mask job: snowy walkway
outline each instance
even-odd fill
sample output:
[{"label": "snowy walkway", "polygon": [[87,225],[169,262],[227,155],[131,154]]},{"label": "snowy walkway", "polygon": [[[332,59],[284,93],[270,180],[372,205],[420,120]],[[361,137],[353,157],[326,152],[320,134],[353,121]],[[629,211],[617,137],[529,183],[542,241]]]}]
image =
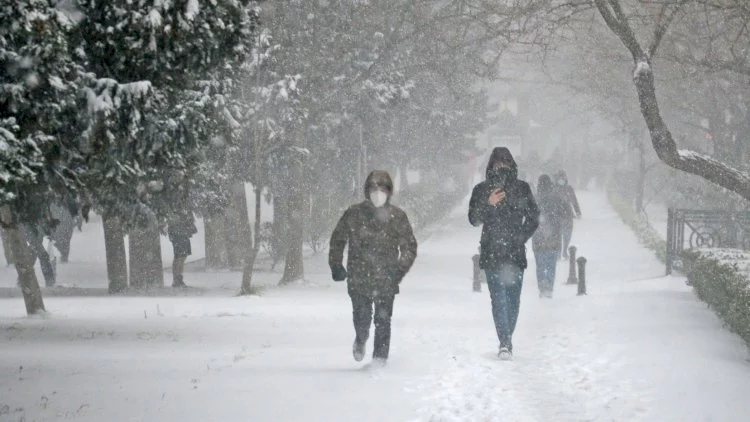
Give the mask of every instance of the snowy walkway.
[{"label": "snowy walkway", "polygon": [[560,266],[555,299],[539,300],[532,267],[527,274],[513,362],[495,361],[496,348],[488,295],[471,292],[471,256],[476,248],[479,231],[468,226],[463,210],[421,244],[419,257],[396,302],[391,360],[386,368],[374,371],[352,360],[350,350],[353,334],[345,285],[331,283],[324,264],[311,265],[307,275],[312,285],[268,290],[262,297],[242,298],[224,296],[151,298],[47,298],[51,319],[26,319],[20,298],[0,299],[0,420],[151,421],[589,421],[750,421],[750,368],[742,342],[721,328],[720,322],[691,292],[680,278],[663,278],[663,266],[644,249],[608,206],[603,195],[580,194],[586,219],[578,223],[573,241],[588,259],[589,296],[575,297],[575,288],[561,284],[567,271]]}]

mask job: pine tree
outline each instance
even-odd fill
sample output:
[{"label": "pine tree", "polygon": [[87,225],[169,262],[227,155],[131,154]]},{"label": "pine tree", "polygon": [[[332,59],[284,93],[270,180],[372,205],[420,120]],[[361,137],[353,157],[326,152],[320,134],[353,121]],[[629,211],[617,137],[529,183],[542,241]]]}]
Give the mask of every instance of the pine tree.
[{"label": "pine tree", "polygon": [[50,230],[54,224],[47,211],[49,203],[67,195],[75,195],[80,186],[79,177],[84,167],[76,146],[79,70],[68,53],[67,35],[70,28],[70,21],[56,10],[51,0],[20,0],[0,5],[0,182],[0,205],[2,209],[2,223],[10,238],[14,255],[18,258],[16,264],[28,314],[44,311],[42,296],[33,267],[35,257],[29,248],[21,229],[23,225]]},{"label": "pine tree", "polygon": [[[104,219],[116,219],[128,230],[137,227],[148,227],[152,243],[158,243],[158,228],[163,227],[169,214],[190,206],[185,198],[212,198],[212,194],[192,193],[197,188],[216,184],[207,177],[207,166],[201,164],[220,124],[217,109],[223,92],[205,81],[219,81],[243,62],[252,42],[256,16],[248,1],[220,0],[202,4],[189,0],[163,1],[143,1],[119,0],[108,2],[84,0],[79,3],[84,18],[76,29],[76,39],[80,44],[78,59],[99,79],[88,90],[89,106],[94,112],[90,120],[87,139],[91,150],[90,171],[87,175],[97,209],[104,214]],[[157,263],[151,263],[151,275],[157,277]],[[121,253],[117,261],[125,260]]]}]

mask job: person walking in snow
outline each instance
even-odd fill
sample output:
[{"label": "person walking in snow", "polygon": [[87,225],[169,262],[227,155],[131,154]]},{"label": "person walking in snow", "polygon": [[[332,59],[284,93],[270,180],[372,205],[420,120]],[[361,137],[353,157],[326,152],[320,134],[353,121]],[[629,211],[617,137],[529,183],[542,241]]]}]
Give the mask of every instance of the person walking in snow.
[{"label": "person walking in snow", "polygon": [[194,216],[190,210],[180,210],[169,219],[167,231],[169,239],[173,246],[174,257],[172,268],[173,280],[172,287],[187,287],[184,281],[184,267],[187,257],[192,254],[190,237],[197,232]]},{"label": "person walking in snow", "polygon": [[537,280],[540,296],[551,298],[553,293],[557,261],[560,254],[562,234],[562,223],[569,213],[566,202],[555,187],[549,175],[545,174],[539,177],[536,194],[538,205],[540,210],[539,225],[532,238],[532,248],[535,256]]},{"label": "person walking in snow", "polygon": [[492,152],[486,170],[486,180],[476,185],[471,196],[468,215],[470,223],[474,226],[483,226],[480,244],[480,266],[485,272],[491,299],[493,317],[499,342],[498,358],[507,359],[512,357],[513,349],[512,338],[518,318],[524,271],[527,267],[525,243],[531,238],[539,223],[539,211],[529,185],[524,181],[518,179],[517,165],[510,151],[504,147],[496,147]]},{"label": "person walking in snow", "polygon": [[567,175],[564,170],[560,170],[556,176],[556,183],[559,191],[565,202],[567,211],[565,217],[562,221],[562,259],[568,259],[568,249],[571,241],[574,224],[574,217],[581,218],[581,212],[575,191],[569,184]]},{"label": "person walking in snow", "polygon": [[[364,357],[374,310],[375,335],[374,339],[373,362],[382,366],[388,360],[391,332],[391,320],[395,296],[399,291],[399,285],[417,257],[417,243],[405,211],[389,203],[393,193],[393,181],[386,171],[372,171],[365,181],[365,200],[348,208],[338,222],[331,236],[329,254],[329,264],[334,282],[347,280],[347,289],[352,302],[355,337],[352,351],[355,361],[361,361]],[[343,265],[343,253],[348,243],[348,266]]]}]

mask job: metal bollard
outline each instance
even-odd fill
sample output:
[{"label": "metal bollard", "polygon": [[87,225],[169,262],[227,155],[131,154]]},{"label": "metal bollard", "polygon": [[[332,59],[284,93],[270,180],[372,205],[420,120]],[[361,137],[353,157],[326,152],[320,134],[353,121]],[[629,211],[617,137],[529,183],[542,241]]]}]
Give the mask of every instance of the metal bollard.
[{"label": "metal bollard", "polygon": [[586,274],[585,269],[587,261],[585,257],[581,257],[577,259],[578,269],[578,275],[579,279],[578,284],[578,296],[587,295],[586,290]]},{"label": "metal bollard", "polygon": [[578,280],[576,276],[576,256],[577,248],[574,246],[569,246],[569,276],[566,284],[572,285],[573,284],[577,284]]}]

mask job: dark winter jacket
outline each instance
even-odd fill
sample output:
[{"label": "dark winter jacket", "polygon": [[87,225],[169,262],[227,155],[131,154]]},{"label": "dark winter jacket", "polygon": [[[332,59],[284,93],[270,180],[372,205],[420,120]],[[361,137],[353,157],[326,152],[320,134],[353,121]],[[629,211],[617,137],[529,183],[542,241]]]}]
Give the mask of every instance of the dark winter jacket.
[{"label": "dark winter jacket", "polygon": [[537,202],[540,210],[539,225],[532,238],[532,247],[534,252],[548,251],[560,254],[562,238],[562,223],[569,216],[570,208],[566,201],[554,187],[549,177],[545,175],[541,177],[537,193]]},{"label": "dark winter jacket", "polygon": [[195,221],[192,212],[182,212],[175,215],[170,219],[167,230],[170,241],[173,241],[188,238],[197,233],[197,229],[195,225]]},{"label": "dark winter jacket", "polygon": [[[504,263],[514,263],[525,269],[527,264],[525,243],[530,239],[538,225],[539,211],[529,185],[517,178],[517,166],[508,148],[495,148],[487,168],[487,179],[474,187],[469,206],[469,220],[472,225],[477,226],[483,225],[480,243],[480,268],[485,269],[497,268]],[[496,206],[489,205],[488,198],[494,189],[500,189],[506,192],[506,198]],[[493,168],[493,160],[504,159],[510,162],[510,168],[499,171]]]},{"label": "dark winter jacket", "polygon": [[562,186],[558,185],[560,195],[562,196],[566,203],[567,212],[566,216],[568,219],[572,219],[576,216],[581,216],[581,212],[575,191],[572,186],[569,185],[567,176],[564,171],[560,171],[557,176],[557,180],[563,182]]},{"label": "dark winter jacket", "polygon": [[[405,212],[389,203],[393,190],[393,184],[387,172],[377,171],[371,173],[367,179],[365,189],[366,200],[347,209],[337,224],[330,239],[329,264],[333,273],[343,268],[342,263],[344,250],[348,244],[348,257],[346,272],[349,293],[364,295],[369,297],[390,296],[399,293],[399,284],[404,275],[409,271],[417,255],[417,242],[413,234],[412,228]],[[388,202],[382,207],[377,207],[370,201],[369,190],[372,185],[386,188],[389,193]]]}]

